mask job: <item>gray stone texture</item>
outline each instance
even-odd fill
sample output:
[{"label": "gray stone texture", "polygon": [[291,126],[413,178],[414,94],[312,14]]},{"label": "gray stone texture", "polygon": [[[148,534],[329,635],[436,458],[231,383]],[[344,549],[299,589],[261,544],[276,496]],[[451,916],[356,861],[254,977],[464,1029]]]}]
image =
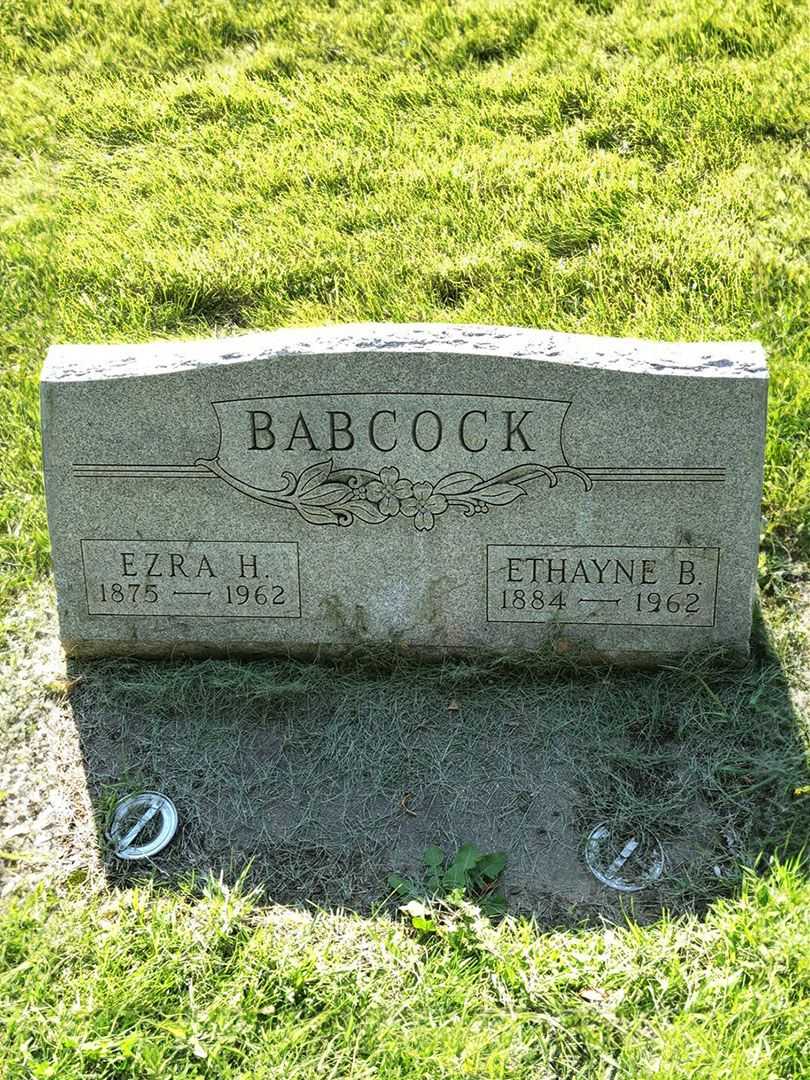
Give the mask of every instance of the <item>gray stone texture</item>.
[{"label": "gray stone texture", "polygon": [[42,374],[42,421],[47,501],[62,639],[73,654],[298,653],[383,642],[430,655],[471,649],[521,653],[544,645],[617,661],[650,662],[714,647],[748,650],[757,555],[767,391],[765,354],[757,343],[681,344],[592,337],[516,328],[433,324],[360,324],[196,342],[52,347]]}]

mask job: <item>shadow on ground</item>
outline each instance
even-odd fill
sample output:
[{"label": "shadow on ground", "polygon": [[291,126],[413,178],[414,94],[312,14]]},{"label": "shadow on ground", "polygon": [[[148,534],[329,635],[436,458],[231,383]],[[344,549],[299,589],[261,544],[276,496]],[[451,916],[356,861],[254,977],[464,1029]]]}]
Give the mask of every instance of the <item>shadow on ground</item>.
[{"label": "shadow on ground", "polygon": [[[70,714],[77,727],[107,878],[120,885],[148,875],[171,886],[193,872],[236,878],[249,862],[249,879],[274,901],[368,910],[387,896],[390,872],[419,877],[423,849],[435,843],[451,854],[464,843],[509,854],[504,884],[511,912],[531,914],[546,926],[619,918],[626,911],[645,922],[664,910],[699,910],[716,896],[733,891],[742,866],[802,847],[810,833],[810,800],[794,794],[808,779],[806,747],[784,672],[759,635],[755,659],[743,668],[687,667],[650,673],[501,671],[460,664],[375,672],[361,665],[351,669],[283,662],[71,662]],[[102,833],[112,805],[122,794],[145,789],[162,790],[175,801],[182,822],[176,839],[152,864],[126,864],[110,855]],[[665,849],[665,874],[659,883],[631,896],[600,886],[583,863],[583,841],[594,825],[607,821],[624,837],[656,835]]]}]

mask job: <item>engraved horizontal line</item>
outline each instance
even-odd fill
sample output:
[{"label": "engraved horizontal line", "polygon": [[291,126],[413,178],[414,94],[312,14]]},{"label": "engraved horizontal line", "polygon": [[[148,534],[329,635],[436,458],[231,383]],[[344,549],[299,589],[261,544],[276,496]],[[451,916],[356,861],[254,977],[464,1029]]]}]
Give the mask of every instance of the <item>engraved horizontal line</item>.
[{"label": "engraved horizontal line", "polygon": [[721,477],[725,475],[725,470],[676,469],[639,471],[630,469],[615,469],[613,470],[585,470],[589,475],[594,477],[619,475],[631,477],[662,476],[696,475]]},{"label": "engraved horizontal line", "polygon": [[[644,467],[626,466],[603,466],[597,467],[579,466],[591,473],[612,472],[681,472],[685,471],[708,472],[725,472],[725,467],[705,466],[648,466]],[[76,469],[99,467],[113,469],[139,469],[150,470],[164,468],[197,470],[207,468],[201,465],[187,465],[180,463],[128,463],[80,462],[73,465]]]},{"label": "engraved horizontal line", "polygon": [[677,467],[673,466],[639,467],[624,466],[596,467],[580,466],[590,472],[596,473],[601,472],[612,472],[616,471],[627,472],[676,472],[687,471],[710,472],[724,472],[726,467],[704,466],[689,466]]},{"label": "engraved horizontal line", "polygon": [[177,590],[173,590],[173,595],[178,596],[201,596],[210,597],[212,593],[211,590],[207,591],[197,591]]},{"label": "engraved horizontal line", "polygon": [[716,484],[725,482],[723,478],[684,476],[669,476],[667,477],[596,477],[590,478],[593,483],[681,483]]},{"label": "engraved horizontal line", "polygon": [[[512,395],[481,393],[465,393],[417,390],[401,391],[379,390],[365,391],[340,391],[338,397],[414,397],[419,398],[442,397],[457,397],[466,398],[471,397],[513,401],[533,401],[547,403],[571,405],[572,401],[568,399],[553,399],[522,395]],[[254,401],[324,397],[332,399],[336,396],[334,391],[322,391],[318,392],[290,394],[270,394],[229,399],[221,399],[209,402],[213,406],[219,404],[237,404]]]},{"label": "engraved horizontal line", "polygon": [[135,462],[125,463],[119,462],[115,463],[103,462],[81,462],[74,463],[74,467],[79,468],[90,467],[151,469],[158,468],[177,468],[181,469],[196,468],[199,466],[193,465],[188,465],[181,463],[157,463]]},{"label": "engraved horizontal line", "polygon": [[115,466],[91,466],[89,467],[76,467],[75,471],[80,473],[91,472],[119,473],[126,475],[141,473],[152,475],[156,473],[178,473],[184,475],[202,474],[210,471],[206,469],[202,469],[194,466],[184,467],[142,467],[138,468],[132,467],[122,468]]},{"label": "engraved horizontal line", "polygon": [[578,603],[606,603],[619,604],[621,599],[599,598],[586,598],[582,597],[578,599]]},{"label": "engraved horizontal line", "polygon": [[79,478],[89,476],[96,478],[106,476],[123,480],[217,480],[213,473],[178,473],[156,472],[109,472],[98,470],[94,472],[83,471],[74,473]]},{"label": "engraved horizontal line", "polygon": [[725,472],[714,472],[699,470],[676,470],[641,472],[636,472],[629,470],[614,470],[602,472],[593,472],[589,470],[581,470],[594,479],[609,479],[615,476],[638,479],[661,477],[702,476],[720,479],[725,477]]},{"label": "engraved horizontal line", "polygon": [[[669,482],[716,483],[725,481],[726,470],[721,468],[665,468],[639,467],[614,468],[601,467],[579,469],[594,482]],[[150,465],[94,464],[79,463],[73,466],[74,476],[82,478],[103,478],[204,479],[220,479],[206,465]]]},{"label": "engraved horizontal line", "polygon": [[[527,544],[523,543],[503,544],[487,544],[488,549],[501,547],[510,548],[541,547],[545,550],[565,550],[574,548],[599,549],[611,549],[620,548],[625,549],[648,550],[652,547],[662,548],[662,544],[584,544],[572,542],[559,544]],[[713,545],[679,545],[676,550],[686,550],[713,551],[720,552],[719,546]]]},{"label": "engraved horizontal line", "polygon": [[[114,542],[175,543],[183,544],[189,542],[185,539],[179,539],[171,537],[88,537],[80,539],[80,543]],[[194,542],[198,544],[258,544],[276,546],[298,546],[298,541],[270,541],[259,539],[252,539],[248,538],[235,540],[225,540],[212,537],[208,538],[195,538]],[[638,546],[646,549],[646,545],[638,545]]]},{"label": "engraved horizontal line", "polygon": [[628,470],[614,470],[609,472],[598,473],[587,471],[588,475],[595,479],[609,479],[613,477],[622,477],[630,479],[640,479],[662,477],[672,477],[689,476],[708,477],[721,479],[726,475],[722,472],[710,472],[699,470],[671,470],[656,472],[635,472]]},{"label": "engraved horizontal line", "polygon": [[723,468],[705,468],[673,467],[651,468],[616,467],[618,468],[583,468],[582,471],[586,472],[593,479],[605,478],[617,476],[642,479],[646,477],[656,477],[703,476],[717,478],[724,478],[727,471]]},{"label": "engraved horizontal line", "polygon": [[[553,619],[554,625],[589,626],[628,626],[640,628],[647,628],[681,630],[699,628],[710,628],[715,626],[716,622],[667,623],[658,621],[626,621],[612,620],[608,622],[602,622],[595,620],[584,621],[580,619]],[[486,622],[491,625],[504,624],[528,626],[527,625],[548,624],[552,621],[533,618],[515,619],[492,618],[488,616]]]},{"label": "engraved horizontal line", "polygon": [[155,473],[129,472],[125,473],[117,472],[115,473],[99,471],[95,472],[81,472],[75,474],[76,478],[106,478],[129,479],[171,479],[194,480],[208,480],[219,479],[213,474],[183,474],[159,472]]},{"label": "engraved horizontal line", "polygon": [[103,471],[103,473],[129,475],[139,473],[147,475],[153,475],[157,473],[167,473],[183,475],[212,475],[207,467],[198,465],[152,464],[136,464],[76,463],[73,467],[75,472],[84,473],[94,471]]},{"label": "engraved horizontal line", "polygon": [[303,619],[302,613],[284,615],[284,614],[261,615],[245,613],[237,615],[220,615],[208,612],[200,614],[185,611],[163,612],[114,612],[107,610],[89,610],[89,614],[94,616],[131,619],[136,618],[146,618],[150,619],[163,618],[175,618],[179,617],[188,618],[221,619],[268,619],[272,620],[287,619]]},{"label": "engraved horizontal line", "polygon": [[594,483],[675,483],[679,482],[698,483],[725,483],[725,477],[714,477],[687,475],[647,476],[589,476]]}]

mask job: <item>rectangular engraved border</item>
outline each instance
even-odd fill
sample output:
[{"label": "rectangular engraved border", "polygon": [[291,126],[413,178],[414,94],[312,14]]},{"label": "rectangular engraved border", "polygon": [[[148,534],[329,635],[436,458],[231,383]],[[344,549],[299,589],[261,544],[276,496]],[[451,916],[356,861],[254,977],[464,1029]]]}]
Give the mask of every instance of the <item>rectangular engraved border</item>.
[{"label": "rectangular engraved border", "polygon": [[[540,543],[499,543],[486,545],[485,562],[485,620],[488,625],[509,624],[553,626],[557,625],[633,627],[640,630],[659,629],[702,629],[716,627],[717,595],[719,580],[720,546],[651,544],[641,545],[619,544],[571,544],[559,543],[544,545]],[[674,550],[688,550],[711,551],[716,552],[716,569],[714,587],[714,598],[711,622],[691,623],[664,623],[602,622],[559,619],[545,621],[525,619],[489,619],[489,582],[490,548],[515,547],[534,547],[544,546],[554,549],[607,549],[624,548],[643,551],[652,548],[670,548]]]},{"label": "rectangular engraved border", "polygon": [[112,617],[117,618],[230,619],[240,620],[251,619],[277,620],[282,619],[303,619],[300,576],[300,553],[298,541],[234,540],[224,540],[213,538],[200,539],[192,538],[194,543],[203,544],[209,543],[226,544],[281,544],[287,546],[293,545],[295,549],[296,577],[298,598],[298,614],[290,615],[248,615],[178,614],[143,612],[107,612],[95,613],[90,610],[90,606],[84,547],[85,542],[99,542],[128,543],[132,541],[151,543],[189,543],[189,538],[178,540],[170,538],[159,539],[152,537],[126,538],[114,537],[90,537],[79,539],[85,589],[85,596],[89,617],[94,618]]}]

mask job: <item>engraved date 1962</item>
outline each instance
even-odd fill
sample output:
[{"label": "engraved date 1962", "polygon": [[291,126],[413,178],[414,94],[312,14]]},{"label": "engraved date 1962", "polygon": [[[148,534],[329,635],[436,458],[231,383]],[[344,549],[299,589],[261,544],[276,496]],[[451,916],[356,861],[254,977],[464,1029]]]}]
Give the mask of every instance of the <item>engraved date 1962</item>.
[{"label": "engraved date 1962", "polygon": [[[223,589],[170,589],[171,595],[207,597],[218,594],[219,600],[227,605],[243,606],[250,603],[260,608],[269,604],[274,606],[283,605],[286,601],[284,585],[261,584],[253,588],[246,585],[225,585]],[[98,586],[100,603],[127,604],[155,604],[161,600],[161,592],[158,586],[152,583],[126,582],[100,582]]]},{"label": "engraved date 1962", "polygon": [[[629,598],[632,610],[638,613],[654,614],[665,612],[675,615],[682,612],[687,615],[698,614],[700,610],[700,594],[692,592],[676,592],[665,595],[658,591],[632,593]],[[528,591],[522,588],[502,589],[500,606],[503,610],[562,611],[570,605],[563,591],[552,592],[536,589]]]},{"label": "engraved date 1962", "polygon": [[692,548],[620,545],[560,545],[524,544],[516,545],[490,545],[487,551],[487,617],[490,622],[544,622],[655,626],[712,626],[715,619],[719,550],[713,547]]},{"label": "engraved date 1962", "polygon": [[88,610],[91,615],[127,615],[232,618],[300,618],[300,597],[297,543],[287,542],[105,540],[82,540],[82,549]]}]

